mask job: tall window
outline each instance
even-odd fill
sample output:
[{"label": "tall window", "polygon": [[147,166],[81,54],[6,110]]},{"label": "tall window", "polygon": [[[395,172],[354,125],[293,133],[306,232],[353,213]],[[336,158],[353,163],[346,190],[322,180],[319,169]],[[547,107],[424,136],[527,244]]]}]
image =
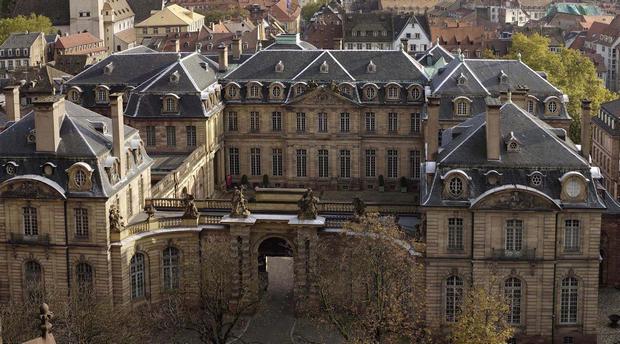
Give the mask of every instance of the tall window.
[{"label": "tall window", "polygon": [[24,278],[26,286],[25,287],[27,295],[31,300],[39,300],[42,296],[42,269],[40,264],[34,260],[30,260],[25,263],[24,268]]},{"label": "tall window", "polygon": [[506,221],[506,230],[505,247],[506,251],[514,252],[518,252],[522,250],[523,221],[521,220],[512,219]]},{"label": "tall window", "polygon": [[146,129],[146,141],[147,146],[156,146],[156,128],[153,126],[147,126]]},{"label": "tall window", "polygon": [[565,230],[564,247],[566,251],[579,251],[580,221],[573,219],[569,219],[565,221]]},{"label": "tall window", "polygon": [[307,151],[304,149],[297,149],[296,152],[296,167],[297,177],[306,177],[307,175],[306,171],[307,161]]},{"label": "tall window", "polygon": [[196,127],[194,126],[186,126],[186,142],[188,147],[195,147],[196,145]]},{"label": "tall window", "polygon": [[367,112],[365,115],[365,127],[367,132],[375,132],[376,128],[375,121],[375,114],[372,112]]},{"label": "tall window", "polygon": [[301,112],[298,112],[296,115],[296,126],[297,132],[305,132],[306,128],[306,118],[305,113]]},{"label": "tall window", "polygon": [[96,91],[97,99],[96,97],[97,103],[107,103],[108,101],[108,92],[105,88],[101,87],[98,87]]},{"label": "tall window", "polygon": [[577,323],[578,292],[578,280],[573,277],[567,277],[562,280],[561,287],[560,312],[560,324],[573,324]]},{"label": "tall window", "polygon": [[373,149],[367,149],[365,152],[365,173],[366,177],[375,177],[376,175],[376,151]]},{"label": "tall window", "polygon": [[397,132],[398,128],[398,114],[396,113],[389,113],[388,116],[388,131],[391,132]]},{"label": "tall window", "polygon": [[85,208],[74,208],[75,220],[75,224],[76,236],[83,238],[88,237],[89,231],[88,210]]},{"label": "tall window", "polygon": [[261,171],[261,155],[260,148],[251,148],[251,174],[255,176],[258,176],[262,174]]},{"label": "tall window", "polygon": [[82,262],[76,265],[76,279],[78,291],[82,292],[86,292],[92,289],[93,283],[93,274],[92,267],[90,264]]},{"label": "tall window", "polygon": [[463,100],[456,102],[457,106],[457,115],[465,116],[468,115],[468,105],[466,101]]},{"label": "tall window", "polygon": [[463,293],[463,281],[461,277],[455,276],[451,276],[446,280],[445,301],[445,314],[447,322],[456,322],[460,311],[462,301]]},{"label": "tall window", "polygon": [[412,179],[419,179],[420,177],[421,152],[418,150],[411,150],[410,153],[411,175]]},{"label": "tall window", "polygon": [[328,131],[328,127],[327,114],[325,113],[318,113],[318,132],[326,132]]},{"label": "tall window", "polygon": [[535,108],[535,102],[531,99],[527,101],[527,112],[531,114],[534,114]]},{"label": "tall window", "polygon": [[251,112],[250,113],[250,130],[253,132],[258,132],[260,129],[260,116],[259,112],[253,111]]},{"label": "tall window", "polygon": [[260,90],[258,85],[252,85],[250,88],[250,97],[255,98],[259,97]]},{"label": "tall window", "polygon": [[462,250],[464,248],[463,241],[464,232],[463,219],[461,218],[448,218],[448,249],[458,250]]},{"label": "tall window", "polygon": [[133,200],[132,187],[130,186],[129,185],[126,196],[127,197],[126,201],[127,205],[127,212],[128,216],[132,216],[133,214]]},{"label": "tall window", "polygon": [[411,133],[418,133],[420,132],[421,124],[420,126],[421,121],[421,117],[420,113],[412,113],[411,116]]},{"label": "tall window", "polygon": [[343,178],[350,178],[351,176],[351,151],[349,150],[340,150],[340,177]]},{"label": "tall window", "polygon": [[343,132],[349,132],[350,130],[350,114],[345,112],[340,114],[340,131]]},{"label": "tall window", "polygon": [[238,117],[237,112],[233,111],[229,111],[227,115],[227,127],[228,131],[237,131],[238,129]]},{"label": "tall window", "polygon": [[508,323],[513,325],[517,325],[521,323],[521,308],[522,286],[521,280],[515,277],[511,277],[506,280],[504,284],[504,292],[505,298],[509,305],[509,311],[507,319]]},{"label": "tall window", "polygon": [[166,132],[167,146],[170,147],[175,147],[176,145],[176,127],[174,126],[167,126],[166,128]]},{"label": "tall window", "polygon": [[327,149],[320,149],[318,152],[318,159],[319,177],[321,178],[325,178],[329,177],[329,153]]},{"label": "tall window", "polygon": [[273,112],[272,115],[272,131],[281,131],[282,129],[282,113],[280,112]]},{"label": "tall window", "polygon": [[282,149],[276,148],[272,150],[272,175],[275,176],[282,176],[283,174],[283,158]]},{"label": "tall window", "polygon": [[33,207],[28,206],[23,208],[23,218],[24,234],[27,236],[34,236],[38,235],[38,226],[37,213],[37,209]]},{"label": "tall window", "polygon": [[179,250],[174,247],[167,247],[163,252],[163,269],[164,289],[169,290],[173,290],[179,288]]},{"label": "tall window", "polygon": [[239,175],[240,173],[239,148],[231,147],[229,149],[229,173],[232,175]]},{"label": "tall window", "polygon": [[177,110],[177,99],[176,99],[172,97],[167,97],[165,103],[165,112],[176,112]]},{"label": "tall window", "polygon": [[398,176],[398,151],[396,150],[391,149],[387,151],[387,174],[388,178],[397,178]]},{"label": "tall window", "polygon": [[130,271],[131,293],[131,298],[133,299],[143,297],[145,296],[145,259],[144,254],[140,253],[136,253],[131,259],[130,264]]}]

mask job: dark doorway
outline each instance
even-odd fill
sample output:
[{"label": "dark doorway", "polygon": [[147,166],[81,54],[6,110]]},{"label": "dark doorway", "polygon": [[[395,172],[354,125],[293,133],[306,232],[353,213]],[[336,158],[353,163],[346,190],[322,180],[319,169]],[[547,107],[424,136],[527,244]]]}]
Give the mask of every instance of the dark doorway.
[{"label": "dark doorway", "polygon": [[261,243],[258,249],[258,263],[259,293],[261,296],[268,291],[278,298],[288,298],[290,292],[292,292],[293,267],[292,258],[293,254],[292,249],[285,239],[273,237],[265,240]]}]

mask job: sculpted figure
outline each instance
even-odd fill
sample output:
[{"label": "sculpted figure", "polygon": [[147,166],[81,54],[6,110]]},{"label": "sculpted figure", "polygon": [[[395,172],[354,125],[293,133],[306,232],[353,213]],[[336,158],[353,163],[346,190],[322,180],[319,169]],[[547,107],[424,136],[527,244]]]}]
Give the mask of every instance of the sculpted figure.
[{"label": "sculpted figure", "polygon": [[123,217],[120,214],[120,212],[118,208],[114,205],[110,206],[109,216],[110,230],[112,231],[121,232],[124,228],[125,225],[123,221]]},{"label": "sculpted figure", "polygon": [[318,198],[314,196],[312,189],[308,189],[301,198],[298,202],[299,211],[298,214],[299,219],[305,220],[310,219],[316,219],[318,212]]},{"label": "sculpted figure", "polygon": [[366,212],[366,207],[365,203],[361,198],[357,197],[356,196],[353,200],[354,214],[354,221],[359,222],[362,217],[365,216]]},{"label": "sculpted figure", "polygon": [[184,211],[183,218],[187,218],[196,219],[199,217],[199,213],[197,208],[194,202],[194,198],[192,194],[187,194],[186,198],[184,200],[184,205],[185,209]]},{"label": "sculpted figure", "polygon": [[247,207],[247,202],[245,198],[244,192],[244,188],[235,187],[231,201],[231,210],[230,217],[246,217],[250,215],[250,211]]}]

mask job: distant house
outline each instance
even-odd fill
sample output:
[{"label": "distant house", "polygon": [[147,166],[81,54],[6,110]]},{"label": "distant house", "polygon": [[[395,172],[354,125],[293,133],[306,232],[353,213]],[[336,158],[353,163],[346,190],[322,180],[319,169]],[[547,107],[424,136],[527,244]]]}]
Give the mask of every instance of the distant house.
[{"label": "distant house", "polygon": [[55,67],[61,70],[74,75],[82,71],[86,66],[94,64],[100,61],[107,56],[106,49],[104,45],[104,41],[87,32],[60,37],[55,44],[54,55]]},{"label": "distant house", "polygon": [[301,7],[296,0],[281,0],[269,9],[268,16],[268,21],[273,25],[282,28],[287,33],[293,34],[300,32],[300,23]]},{"label": "distant house", "polygon": [[404,44],[403,49],[415,52],[421,52],[426,50],[430,45],[430,37],[426,23],[423,18],[409,15],[400,15],[387,12],[380,12],[376,13],[350,13],[345,16],[343,25],[344,37],[344,49],[351,50],[393,50],[400,49],[402,43]]},{"label": "distant house", "polygon": [[145,38],[164,37],[169,33],[186,32],[197,32],[204,24],[205,17],[202,15],[174,4],[154,13],[148,18],[141,22],[135,25],[137,41],[142,42]]},{"label": "distant house", "polygon": [[3,78],[7,78],[7,72],[12,72],[18,69],[27,69],[28,67],[43,66],[46,62],[46,50],[47,44],[43,33],[29,33],[12,33],[0,46],[0,73]]},{"label": "distant house", "polygon": [[344,14],[344,9],[335,1],[333,1],[328,4],[324,5],[313,15],[303,32],[303,40],[319,48],[326,49],[342,49],[342,40],[343,36],[342,27],[342,18]]}]

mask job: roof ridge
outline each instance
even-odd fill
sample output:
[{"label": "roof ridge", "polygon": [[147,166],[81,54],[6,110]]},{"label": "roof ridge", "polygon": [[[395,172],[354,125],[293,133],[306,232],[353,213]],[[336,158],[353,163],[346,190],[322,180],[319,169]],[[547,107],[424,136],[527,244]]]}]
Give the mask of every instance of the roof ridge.
[{"label": "roof ridge", "polygon": [[96,152],[94,150],[88,142],[84,135],[81,131],[81,126],[78,126],[78,124],[74,122],[73,118],[69,115],[67,114],[65,109],[65,115],[63,119],[68,120],[69,124],[73,126],[74,128],[78,133],[80,137],[90,152],[95,156],[97,156]]},{"label": "roof ridge", "polygon": [[295,80],[313,64],[322,56],[326,53],[326,50],[323,50],[321,54],[320,54],[313,60],[304,68],[297,74],[290,80]]}]

